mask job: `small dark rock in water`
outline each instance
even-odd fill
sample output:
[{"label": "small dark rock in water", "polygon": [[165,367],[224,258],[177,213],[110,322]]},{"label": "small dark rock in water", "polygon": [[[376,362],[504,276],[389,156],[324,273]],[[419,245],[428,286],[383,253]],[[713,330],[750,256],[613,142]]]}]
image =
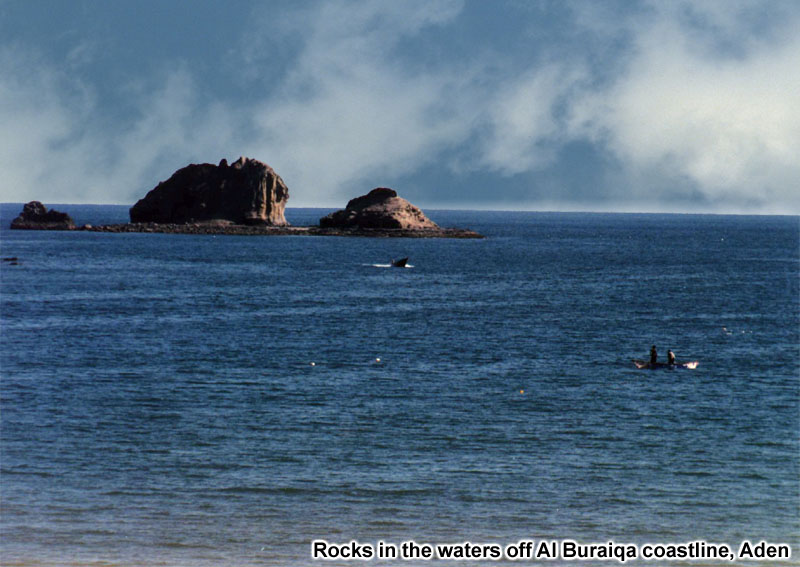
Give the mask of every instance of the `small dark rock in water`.
[{"label": "small dark rock in water", "polygon": [[65,213],[53,210],[49,210],[40,202],[36,201],[32,201],[24,205],[23,209],[19,216],[12,221],[10,228],[15,229],[48,230],[71,230],[75,229],[75,225],[71,217]]},{"label": "small dark rock in water", "polygon": [[367,194],[349,201],[345,209],[334,212],[320,219],[320,227],[329,228],[391,229],[418,230],[435,230],[439,229],[438,225],[429,219],[421,210],[404,199],[398,197],[397,192],[388,188],[375,188]]},{"label": "small dark rock in water", "polygon": [[130,209],[131,223],[179,224],[212,221],[228,221],[236,224],[249,225],[284,226],[288,224],[284,216],[284,211],[289,195],[287,186],[271,167],[257,160],[243,157],[229,165],[224,158],[217,164],[191,164],[177,171],[167,180],[160,183]]}]

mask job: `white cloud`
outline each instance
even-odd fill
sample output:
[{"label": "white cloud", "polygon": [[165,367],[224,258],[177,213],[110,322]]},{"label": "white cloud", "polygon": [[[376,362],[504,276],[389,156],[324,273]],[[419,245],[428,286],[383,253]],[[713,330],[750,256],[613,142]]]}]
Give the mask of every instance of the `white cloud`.
[{"label": "white cloud", "polygon": [[57,194],[58,190],[52,191],[54,184],[58,184],[58,166],[75,154],[80,141],[76,140],[91,112],[93,100],[90,92],[57,71],[50,69],[39,59],[14,46],[0,50],[0,122],[3,132],[0,138],[0,187],[4,200],[12,200],[37,191],[47,194]]},{"label": "white cloud", "polygon": [[[574,108],[572,130],[606,144],[631,172],[632,178],[649,175],[656,179],[687,180],[712,204],[737,203],[742,207],[756,207],[769,212],[800,212],[800,196],[795,180],[800,179],[800,106],[800,35],[774,36],[770,42],[758,42],[741,29],[741,20],[732,19],[730,2],[727,10],[704,10],[704,25],[736,33],[741,40],[737,54],[722,55],[710,45],[710,36],[700,34],[678,18],[674,10],[658,12],[649,24],[638,29],[635,43],[636,53],[625,73],[607,90],[589,94]],[[633,187],[641,195],[653,191],[656,185]],[[800,20],[795,16],[793,28]]]},{"label": "white cloud", "polygon": [[[277,38],[302,25],[303,48],[279,86],[255,101],[240,105],[234,99],[200,100],[198,81],[187,66],[179,64],[155,77],[129,77],[129,84],[116,90],[114,103],[96,100],[91,81],[84,82],[38,59],[35,48],[21,49],[0,59],[0,120],[4,125],[0,143],[3,199],[86,202],[131,202],[186,163],[249,155],[269,162],[289,184],[293,206],[338,203],[381,182],[388,175],[405,173],[432,159],[441,148],[464,138],[469,129],[454,113],[446,92],[458,88],[463,78],[454,71],[440,73],[412,72],[392,58],[397,43],[449,20],[460,11],[460,1],[430,3],[421,1],[401,3],[328,2],[273,24]],[[251,46],[243,65],[259,66],[260,59]],[[115,113],[114,106],[125,105],[127,114]],[[70,91],[85,93],[82,97],[64,97]],[[244,71],[243,76],[253,77],[253,68]]]},{"label": "white cloud", "polygon": [[217,104],[201,109],[195,99],[196,86],[186,70],[178,69],[167,74],[155,88],[141,83],[129,96],[135,103],[135,112],[130,119],[109,121],[99,112],[100,102],[90,86],[47,63],[34,51],[16,47],[0,50],[0,122],[3,126],[0,142],[0,193],[3,201],[30,201],[86,203],[133,202],[176,169],[193,160],[212,159],[228,146],[234,125],[226,110]]},{"label": "white cloud", "polygon": [[507,81],[495,94],[490,103],[488,135],[482,142],[482,158],[479,164],[499,171],[506,176],[537,169],[552,163],[558,149],[568,138],[564,117],[559,116],[561,106],[567,105],[576,86],[587,78],[582,68],[551,63],[529,72],[520,79]]},{"label": "white cloud", "polygon": [[293,204],[341,203],[343,197],[365,192],[389,176],[411,172],[433,159],[444,148],[461,141],[468,135],[470,127],[455,110],[459,97],[450,95],[461,90],[465,78],[456,68],[434,72],[412,71],[393,58],[393,51],[401,40],[408,39],[450,19],[458,12],[460,2],[424,2],[378,3],[326,2],[314,13],[303,13],[305,43],[293,69],[277,95],[256,106],[251,115],[259,132],[251,146],[254,154],[267,156],[299,199]]},{"label": "white cloud", "polygon": [[[657,2],[621,19],[617,13],[577,3],[576,25],[609,41],[627,38],[630,50],[617,53],[618,61],[607,61],[608,68],[591,67],[591,51],[559,57],[563,45],[551,45],[552,56],[545,62],[516,73],[507,72],[498,89],[483,103],[492,110],[486,115],[486,132],[473,168],[488,168],[503,176],[541,171],[555,163],[564,144],[588,139],[615,159],[621,171],[611,176],[637,206],[652,209],[669,208],[669,203],[701,199],[703,208],[759,212],[800,212],[800,161],[800,60],[800,13],[783,4],[768,18],[754,24],[753,19],[765,5],[761,2]],[[600,171],[597,185],[585,188],[588,197],[619,200],[620,187],[604,187]],[[538,187],[549,192],[542,202],[559,202],[558,187]]]},{"label": "white cloud", "polygon": [[197,93],[200,87],[186,68],[179,67],[165,74],[154,90],[149,91],[147,85],[139,86],[133,99],[137,101],[135,116],[112,140],[115,151],[116,162],[108,174],[130,183],[129,194],[132,199],[141,197],[159,181],[165,179],[175,170],[191,162],[206,161],[215,161],[228,155],[226,150],[233,145],[239,118],[225,106],[218,103],[204,104],[198,101]]}]

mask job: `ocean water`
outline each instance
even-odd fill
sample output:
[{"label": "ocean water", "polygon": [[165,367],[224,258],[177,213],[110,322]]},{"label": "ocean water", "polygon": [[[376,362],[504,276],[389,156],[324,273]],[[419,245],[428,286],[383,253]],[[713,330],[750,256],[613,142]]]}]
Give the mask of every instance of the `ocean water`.
[{"label": "ocean water", "polygon": [[[0,206],[0,252],[18,260],[1,264],[0,494],[0,561],[1,565],[226,566],[361,565],[357,562],[311,560],[311,542],[516,542],[522,539],[571,539],[581,542],[719,542],[736,547],[744,539],[791,543],[794,565],[800,552],[800,232],[799,217],[429,211],[440,225],[471,227],[488,236],[483,240],[257,237],[9,231],[8,223],[22,208],[17,204]],[[647,357],[650,345],[700,363],[696,370],[636,370],[630,359]],[[81,223],[125,222],[126,207],[59,206]],[[310,224],[327,211],[290,209],[286,215],[293,224]],[[372,561],[382,565],[495,565],[501,562]],[[390,257],[410,256],[410,269],[387,268]]]}]

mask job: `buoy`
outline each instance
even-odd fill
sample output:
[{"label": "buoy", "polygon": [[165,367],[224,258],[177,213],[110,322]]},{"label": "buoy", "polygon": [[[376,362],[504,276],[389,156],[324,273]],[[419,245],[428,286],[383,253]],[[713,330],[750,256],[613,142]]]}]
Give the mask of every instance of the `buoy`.
[{"label": "buoy", "polygon": [[377,362],[381,362],[381,359],[380,358],[376,358],[375,361]]},{"label": "buoy", "polygon": [[312,361],[310,364],[312,367],[315,366],[315,362]]},{"label": "buoy", "polygon": [[522,388],[520,391],[520,394],[524,394],[524,390]]}]

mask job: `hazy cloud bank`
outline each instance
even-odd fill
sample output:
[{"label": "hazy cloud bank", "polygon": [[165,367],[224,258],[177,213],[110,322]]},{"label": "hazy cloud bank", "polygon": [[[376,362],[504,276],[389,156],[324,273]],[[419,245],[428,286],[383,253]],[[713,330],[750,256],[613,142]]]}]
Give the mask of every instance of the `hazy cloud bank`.
[{"label": "hazy cloud bank", "polygon": [[514,36],[480,35],[484,3],[440,2],[368,3],[342,2],[309,3],[280,13],[255,5],[245,28],[222,58],[238,61],[237,83],[222,89],[213,65],[182,56],[153,67],[155,71],[108,88],[102,70],[71,74],[70,65],[92,66],[92,48],[78,33],[74,48],[60,60],[19,39],[0,48],[0,178],[4,201],[38,199],[53,202],[131,202],[185,163],[248,155],[269,161],[290,185],[293,205],[334,205],[373,186],[401,181],[413,186],[422,204],[489,206],[497,198],[516,206],[610,210],[704,210],[799,213],[800,139],[800,6],[786,2],[690,2],[622,4],[508,5],[493,24]]}]

